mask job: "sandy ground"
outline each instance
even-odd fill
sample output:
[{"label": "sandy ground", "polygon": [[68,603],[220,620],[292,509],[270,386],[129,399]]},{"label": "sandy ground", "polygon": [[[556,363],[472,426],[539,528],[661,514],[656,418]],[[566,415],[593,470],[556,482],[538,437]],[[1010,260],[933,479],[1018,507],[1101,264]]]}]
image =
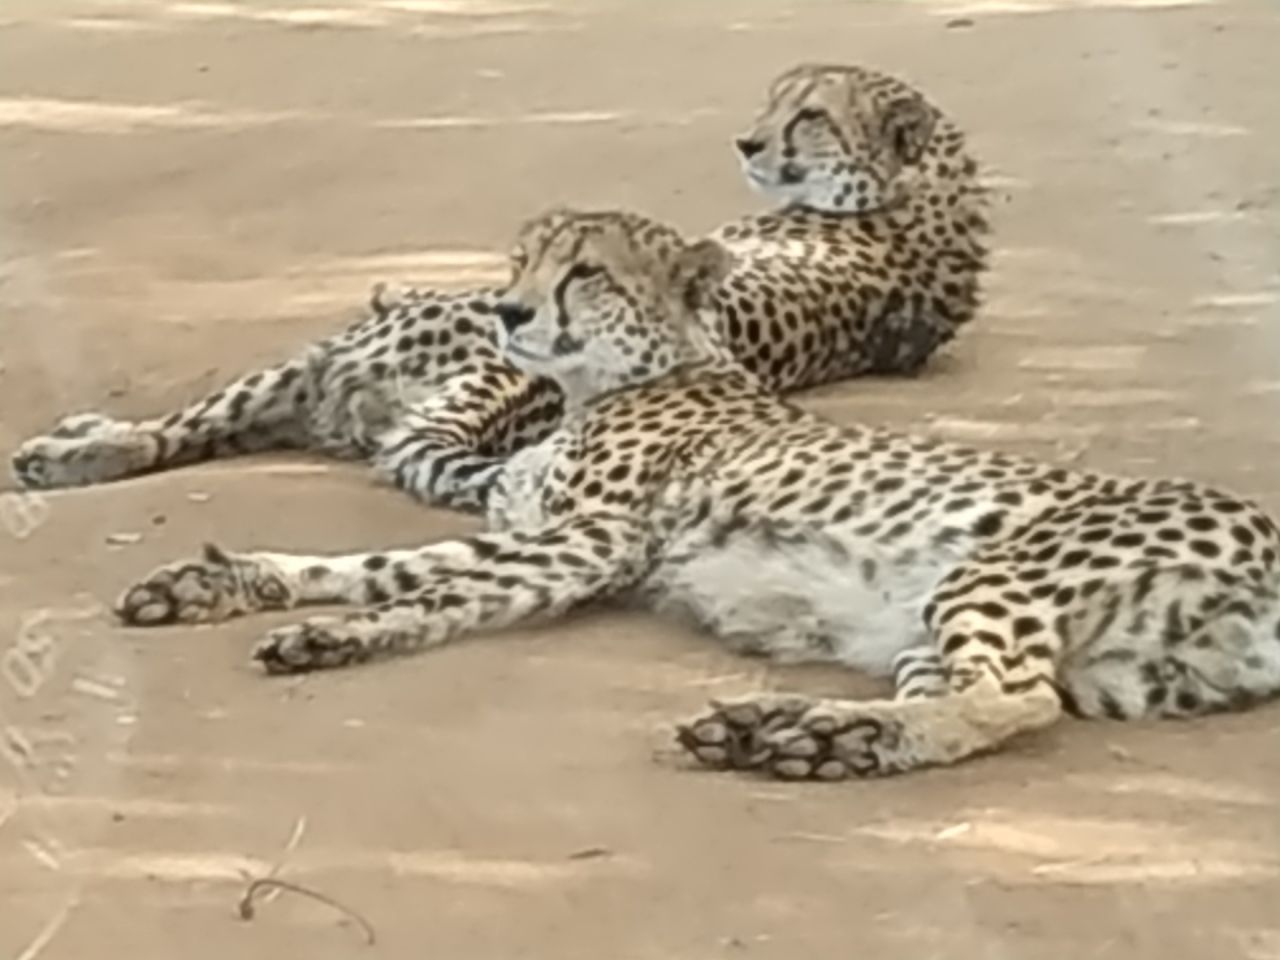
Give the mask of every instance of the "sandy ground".
[{"label": "sandy ground", "polygon": [[[1115,470],[1181,473],[1232,485],[1280,510],[1280,239],[1280,98],[1274,90],[1280,16],[1272,2],[950,4],[748,0],[552,2],[7,0],[0,7],[0,324],[0,453],[70,409],[101,406],[124,416],[162,409],[348,321],[376,279],[458,284],[489,277],[515,223],[551,201],[634,206],[698,231],[758,203],[739,182],[727,140],[775,71],[805,58],[868,62],[916,79],[968,127],[994,178],[999,252],[982,321],[922,382],[864,382],[817,392],[805,401],[837,418],[878,420]],[[133,577],[213,536],[229,545],[334,550],[419,542],[468,528],[464,519],[415,507],[352,467],[281,457],[232,462],[33,501],[0,499],[16,538],[0,532],[0,955],[17,958],[151,957],[714,958],[1280,958],[1279,709],[1185,725],[1068,724],[990,759],[891,781],[840,787],[793,786],[693,771],[669,750],[667,725],[713,696],[768,686],[866,694],[866,683],[837,671],[764,669],[650,618],[603,614],[542,630],[471,641],[413,661],[297,680],[264,680],[244,657],[271,617],[202,630],[120,631],[100,607]],[[234,910],[246,878],[272,872],[339,900],[368,919],[378,944],[328,906],[284,893],[245,923]]]}]

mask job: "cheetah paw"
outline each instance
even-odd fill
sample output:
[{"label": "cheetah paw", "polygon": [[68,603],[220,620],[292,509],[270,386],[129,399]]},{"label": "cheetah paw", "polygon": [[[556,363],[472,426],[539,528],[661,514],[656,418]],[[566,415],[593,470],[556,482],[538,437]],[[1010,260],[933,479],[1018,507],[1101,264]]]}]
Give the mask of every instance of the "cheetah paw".
[{"label": "cheetah paw", "polygon": [[779,779],[836,781],[882,775],[897,769],[889,749],[899,733],[893,720],[857,708],[837,709],[797,696],[763,696],[728,702],[713,702],[711,711],[679,729],[678,741],[704,765],[725,769],[762,769]]},{"label": "cheetah paw", "polygon": [[12,474],[19,485],[28,489],[51,489],[81,486],[110,481],[143,472],[153,464],[156,454],[155,441],[130,423],[94,413],[82,413],[62,418],[50,433],[28,439],[16,450],[11,459]]},{"label": "cheetah paw", "polygon": [[252,659],[261,663],[269,674],[297,673],[341,667],[367,659],[366,646],[342,620],[333,618],[314,618],[305,622],[272,630],[253,648]]},{"label": "cheetah paw", "polygon": [[677,742],[705,765],[720,769],[753,769],[763,766],[772,754],[764,739],[772,729],[794,725],[810,704],[804,697],[763,695],[723,701],[713,700],[709,711],[678,727]]},{"label": "cheetah paw", "polygon": [[115,606],[116,615],[125,623],[132,626],[155,626],[178,623],[188,624],[218,622],[247,612],[290,607],[292,598],[281,577],[261,561],[230,554],[211,544],[206,544],[200,559],[180,561],[162,566],[126,590],[119,598]]}]

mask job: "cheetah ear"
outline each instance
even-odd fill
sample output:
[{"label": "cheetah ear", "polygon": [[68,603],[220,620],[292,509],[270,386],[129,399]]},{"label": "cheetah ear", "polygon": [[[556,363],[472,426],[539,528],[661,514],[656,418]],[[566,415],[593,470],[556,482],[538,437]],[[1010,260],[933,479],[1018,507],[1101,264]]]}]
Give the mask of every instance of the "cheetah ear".
[{"label": "cheetah ear", "polygon": [[675,284],[682,290],[689,305],[696,309],[710,303],[718,286],[732,268],[732,255],[715,240],[705,239],[689,245],[680,251],[674,271]]},{"label": "cheetah ear", "polygon": [[883,110],[881,122],[883,136],[903,163],[912,164],[919,161],[932,135],[936,117],[934,112],[920,96],[909,96],[895,99]]},{"label": "cheetah ear", "polygon": [[220,566],[232,566],[232,560],[228,554],[221,548],[211,542],[204,542],[202,550],[203,559],[210,564]]}]

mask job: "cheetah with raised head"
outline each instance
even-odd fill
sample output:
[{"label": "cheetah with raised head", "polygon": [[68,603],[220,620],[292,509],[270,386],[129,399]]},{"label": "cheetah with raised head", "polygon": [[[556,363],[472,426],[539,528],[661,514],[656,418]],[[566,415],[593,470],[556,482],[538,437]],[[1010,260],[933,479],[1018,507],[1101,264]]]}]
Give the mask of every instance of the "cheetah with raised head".
[{"label": "cheetah with raised head", "polygon": [[[975,165],[957,128],[909,85],[873,71],[849,67],[801,66],[775,79],[760,117],[736,143],[746,176],[780,208],[725,224],[714,236],[734,255],[706,317],[739,360],[771,389],[791,390],[867,373],[913,373],[974,314],[986,260],[984,203]],[[548,435],[563,415],[563,397],[552,381],[526,375],[505,359],[497,345],[493,310],[501,291],[486,289],[453,294],[412,289],[398,299],[375,296],[369,317],[286,363],[248,375],[190,406],[154,420],[128,424],[96,413],[68,417],[48,435],[29,440],[13,456],[13,472],[24,487],[49,488],[100,482],[238,453],[298,447],[373,460],[397,485],[424,500],[465,508],[482,508],[488,484],[507,455]]]},{"label": "cheetah with raised head", "polygon": [[426,650],[476,630],[565,613],[591,601],[627,599],[692,618],[740,651],[789,660],[824,660],[895,678],[893,698],[862,702],[767,694],[720,703],[679,729],[679,742],[706,765],[825,780],[881,775],[952,763],[1054,723],[1066,711],[1089,717],[1191,716],[1251,705],[1280,691],[1280,531],[1252,504],[1194,482],[1108,477],[864,426],[838,426],[780,399],[740,362],[698,313],[713,308],[734,257],[712,239],[688,244],[674,230],[632,214],[559,212],[534,220],[521,235],[512,283],[499,305],[506,354],[528,374],[554,379],[567,397],[566,416],[552,435],[510,457],[489,496],[489,532],[415,549],[335,556],[228,552],[208,546],[202,558],[165,566],[123,593],[116,609],[130,625],[213,621],[254,611],[335,602],[361,607],[344,617],[322,616],[270,631],[253,653],[269,672],[307,671]]}]

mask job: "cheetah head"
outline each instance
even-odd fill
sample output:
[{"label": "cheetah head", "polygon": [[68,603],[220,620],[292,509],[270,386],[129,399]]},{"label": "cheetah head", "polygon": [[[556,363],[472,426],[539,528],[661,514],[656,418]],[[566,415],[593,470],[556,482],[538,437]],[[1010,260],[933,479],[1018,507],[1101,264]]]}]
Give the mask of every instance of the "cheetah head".
[{"label": "cheetah head", "polygon": [[746,177],[771,199],[832,213],[868,213],[899,202],[929,142],[939,114],[916,90],[891,77],[858,67],[803,65],[783,73],[771,85],[766,106],[748,131],[735,140]]},{"label": "cheetah head", "polygon": [[732,264],[728,253],[712,240],[689,243],[675,230],[632,213],[555,210],[536,218],[522,229],[512,256],[513,279],[496,310],[500,319],[499,340],[509,360],[527,373],[556,380],[571,401],[584,402],[604,392],[652,380],[691,362],[725,356],[698,313],[710,307],[715,290]]}]

